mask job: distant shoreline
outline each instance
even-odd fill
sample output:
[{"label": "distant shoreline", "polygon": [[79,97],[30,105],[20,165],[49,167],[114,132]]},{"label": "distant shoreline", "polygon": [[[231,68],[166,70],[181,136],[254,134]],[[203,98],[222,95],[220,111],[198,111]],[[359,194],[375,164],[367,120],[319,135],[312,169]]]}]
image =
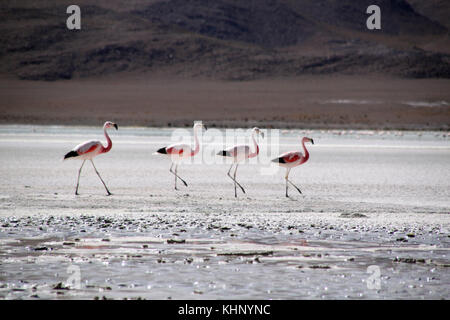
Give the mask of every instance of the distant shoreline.
[{"label": "distant shoreline", "polygon": [[[363,124],[343,124],[329,125],[327,126],[319,124],[296,124],[284,122],[285,123],[269,123],[254,121],[243,122],[223,123],[212,121],[205,121],[205,122],[209,128],[228,128],[232,129],[257,127],[275,129],[285,129],[289,130],[293,129],[300,130],[323,130],[327,131],[340,130],[352,131],[351,130],[361,131],[365,130],[382,131],[425,131],[450,132],[450,127],[430,127],[411,125],[407,125],[399,127],[392,126],[388,127],[379,125],[379,127],[371,126],[367,126]],[[102,122],[87,124],[75,121],[67,121],[55,123],[42,121],[22,122],[7,122],[0,118],[0,125],[23,125],[56,126],[96,127],[101,126]],[[115,120],[113,120],[121,124],[125,122],[127,127],[146,128],[190,128],[193,122],[184,122],[177,125],[173,125],[169,126],[165,123],[152,122],[151,124],[147,125],[135,124],[128,121]]]},{"label": "distant shoreline", "polygon": [[[201,79],[179,79],[126,76],[118,77],[48,82],[0,78],[0,124],[21,124],[95,126],[101,125],[108,119],[125,126],[154,127],[191,127],[194,120],[203,120],[209,127],[242,128],[257,126],[269,128],[294,129],[345,130],[427,130],[449,131],[450,127],[450,79],[408,79],[373,77],[337,76],[327,77],[309,76],[287,79],[272,79],[242,82],[212,81]],[[410,106],[411,101],[419,106]]]}]

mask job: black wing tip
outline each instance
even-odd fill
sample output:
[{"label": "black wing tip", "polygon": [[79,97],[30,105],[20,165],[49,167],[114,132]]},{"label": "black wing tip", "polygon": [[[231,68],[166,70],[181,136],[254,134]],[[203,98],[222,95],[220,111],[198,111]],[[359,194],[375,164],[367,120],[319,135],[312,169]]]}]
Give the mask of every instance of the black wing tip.
[{"label": "black wing tip", "polygon": [[224,156],[231,156],[229,152],[225,150],[222,150],[224,151],[219,151],[221,152],[217,153],[217,155]]},{"label": "black wing tip", "polygon": [[159,149],[158,148],[157,153],[163,154],[167,154],[167,152],[166,147],[164,147]]},{"label": "black wing tip", "polygon": [[64,159],[67,159],[73,157],[77,157],[78,155],[79,154],[75,151],[71,151],[67,153],[64,157]]},{"label": "black wing tip", "polygon": [[276,158],[270,161],[273,161],[271,162],[280,163],[285,163],[285,160],[282,158]]}]

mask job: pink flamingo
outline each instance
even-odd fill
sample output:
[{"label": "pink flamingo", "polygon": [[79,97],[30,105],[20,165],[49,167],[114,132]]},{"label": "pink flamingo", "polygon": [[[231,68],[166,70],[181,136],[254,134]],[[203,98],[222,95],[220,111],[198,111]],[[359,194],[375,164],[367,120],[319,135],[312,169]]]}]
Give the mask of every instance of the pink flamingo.
[{"label": "pink flamingo", "polygon": [[[264,133],[258,128],[256,127],[252,129],[251,135],[255,148],[254,152],[250,152],[250,147],[247,145],[237,145],[221,151],[217,155],[233,158],[233,162],[227,174],[234,182],[235,196],[237,198],[237,186],[239,186],[245,195],[245,189],[237,182],[236,178],[236,174],[239,163],[244,160],[255,157],[259,154],[259,147],[257,143],[255,138],[255,134],[260,135],[264,138]],[[234,165],[235,165],[234,175],[232,177],[230,173]]]},{"label": "pink flamingo", "polygon": [[[177,179],[179,179],[183,182],[186,187],[188,186],[185,180],[178,176],[177,172],[177,168],[180,161],[187,158],[195,156],[199,151],[200,146],[198,141],[197,132],[199,128],[203,128],[207,130],[206,126],[199,122],[195,122],[193,128],[194,134],[195,148],[191,148],[190,145],[178,143],[179,144],[173,144],[166,147],[161,148],[157,150],[156,154],[164,154],[170,156],[171,166],[169,170],[175,177],[175,190],[177,190]],[[175,164],[175,170],[173,171],[172,169]]]},{"label": "pink flamingo", "polygon": [[93,166],[95,171],[106,189],[108,195],[112,195],[111,194],[96,168],[94,164],[92,159],[96,156],[100,154],[106,153],[110,151],[112,147],[112,141],[107,133],[106,129],[113,127],[118,130],[117,124],[108,121],[103,125],[104,133],[107,141],[107,145],[105,148],[100,141],[96,140],[87,141],[78,145],[69,152],[64,156],[64,160],[69,159],[79,159],[83,161],[78,173],[77,184],[75,192],[75,195],[78,195],[78,190],[81,171],[86,160],[90,160]]},{"label": "pink flamingo", "polygon": [[302,145],[304,152],[304,156],[301,151],[292,151],[281,154],[280,156],[271,161],[277,163],[281,166],[287,169],[285,177],[286,183],[286,197],[288,197],[288,182],[297,189],[300,194],[302,194],[301,190],[294,184],[288,179],[289,174],[291,169],[304,163],[309,160],[309,153],[305,146],[305,142],[311,142],[313,145],[314,143],[313,139],[306,137],[302,137]]}]

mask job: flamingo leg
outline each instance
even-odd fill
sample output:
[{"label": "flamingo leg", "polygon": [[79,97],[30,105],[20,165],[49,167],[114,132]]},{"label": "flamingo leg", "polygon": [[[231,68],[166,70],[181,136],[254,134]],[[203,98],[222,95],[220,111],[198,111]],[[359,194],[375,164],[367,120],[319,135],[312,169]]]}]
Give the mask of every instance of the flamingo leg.
[{"label": "flamingo leg", "polygon": [[[237,182],[236,178],[236,174],[238,166],[238,165],[237,163],[235,169],[234,173],[234,177],[233,179],[235,183],[239,186],[244,194],[245,194],[245,191],[243,187]],[[236,185],[235,187],[235,194],[236,192]]]},{"label": "flamingo leg", "polygon": [[234,182],[235,196],[236,197],[237,197],[236,182],[236,181],[230,174],[232,167],[233,169],[234,164],[232,164],[227,174]]},{"label": "flamingo leg", "polygon": [[78,191],[80,176],[81,172],[85,162],[85,160],[83,160],[83,162],[80,168],[78,173],[77,184],[76,188],[75,195],[78,195]]},{"label": "flamingo leg", "polygon": [[177,175],[177,170],[178,164],[175,165],[175,171],[172,171],[173,163],[169,171],[173,174],[174,174],[175,178],[175,190],[178,190],[176,185],[177,181],[177,177],[179,179],[183,182],[186,187],[188,186],[185,180],[184,180],[180,177]]},{"label": "flamingo leg", "polygon": [[236,167],[234,173],[233,179],[234,183],[234,186],[235,198],[237,198],[237,184],[236,177],[237,165],[236,163]]},{"label": "flamingo leg", "polygon": [[187,188],[188,185],[185,180],[184,180],[180,177],[177,175],[177,171],[178,163],[175,168],[175,173],[176,177],[182,181]]},{"label": "flamingo leg", "polygon": [[285,178],[286,187],[285,185],[286,190],[286,194],[285,192],[286,197],[288,197],[288,177],[290,170],[291,169],[287,169],[285,177]]},{"label": "flamingo leg", "polygon": [[[236,181],[236,177],[237,165],[236,165],[233,177],[234,183],[235,198],[237,198],[237,186],[238,182]],[[242,187],[240,188],[243,190],[244,194],[245,192]]]},{"label": "flamingo leg", "polygon": [[302,194],[301,190],[293,183],[289,180],[286,181],[296,188],[299,193]]},{"label": "flamingo leg", "polygon": [[290,169],[288,169],[285,177],[286,181],[286,197],[288,197],[288,183],[289,183],[294,187],[295,187],[300,194],[302,194],[301,190],[292,182],[288,179],[288,174],[289,176]]},{"label": "flamingo leg", "polygon": [[234,173],[234,177],[230,175],[231,170],[234,165],[235,164],[232,164],[227,174],[234,182],[235,184],[235,197],[237,197],[236,190],[236,185],[238,185],[241,189],[243,192],[244,194],[245,192],[245,191],[243,187],[238,183],[240,182],[237,182],[235,178],[237,169],[237,165],[236,163],[236,168]]},{"label": "flamingo leg", "polygon": [[174,164],[172,163],[170,168],[169,171],[174,174],[174,186],[175,190],[179,190],[177,188],[177,178],[175,174],[172,170]]},{"label": "flamingo leg", "polygon": [[234,164],[232,164],[227,174],[232,180],[232,176],[230,174],[232,167],[233,169]]},{"label": "flamingo leg", "polygon": [[237,197],[236,184],[235,178],[234,180],[233,178],[230,174],[232,167],[233,169],[234,164],[233,163],[230,167],[229,172],[228,170],[227,175],[234,181],[235,193],[235,197]]},{"label": "flamingo leg", "polygon": [[104,186],[108,194],[109,195],[107,196],[112,195],[110,191],[108,189],[105,183],[101,177],[94,164],[92,160],[92,159],[90,160],[93,166],[96,173],[100,179]]}]

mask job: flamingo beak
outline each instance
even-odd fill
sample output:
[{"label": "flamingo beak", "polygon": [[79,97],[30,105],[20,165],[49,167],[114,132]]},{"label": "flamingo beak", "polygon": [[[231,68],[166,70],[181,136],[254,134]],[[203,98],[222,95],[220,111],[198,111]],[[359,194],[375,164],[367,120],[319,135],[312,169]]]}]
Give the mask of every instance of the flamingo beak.
[{"label": "flamingo beak", "polygon": [[113,125],[116,129],[117,131],[118,129],[118,125],[114,123]]},{"label": "flamingo beak", "polygon": [[204,128],[206,132],[207,130],[207,126],[205,125],[203,125]]},{"label": "flamingo beak", "polygon": [[314,140],[312,139],[310,139],[312,144],[314,145]]},{"label": "flamingo beak", "polygon": [[263,139],[264,139],[264,132],[260,132]]}]

